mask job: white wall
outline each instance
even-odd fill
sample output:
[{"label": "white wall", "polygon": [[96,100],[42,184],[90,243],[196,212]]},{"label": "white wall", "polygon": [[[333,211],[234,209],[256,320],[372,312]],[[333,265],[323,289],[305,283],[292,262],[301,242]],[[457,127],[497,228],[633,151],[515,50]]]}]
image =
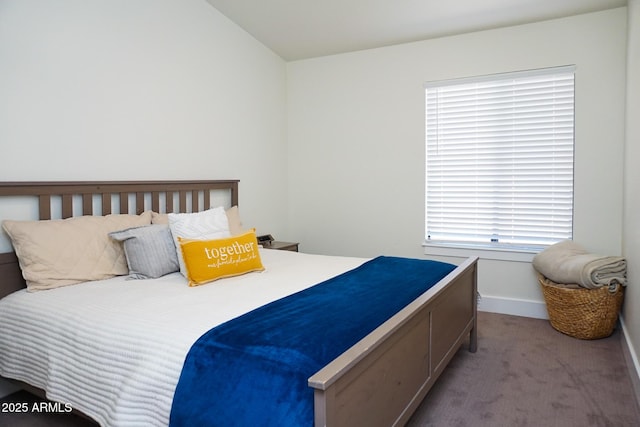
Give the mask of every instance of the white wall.
[{"label": "white wall", "polygon": [[625,176],[623,242],[623,253],[627,260],[629,284],[627,288],[623,310],[623,318],[628,340],[635,351],[633,355],[636,368],[640,373],[640,366],[638,359],[640,348],[640,201],[640,169],[637,164],[640,156],[640,0],[628,0],[628,45],[627,68],[627,94],[625,164]]},{"label": "white wall", "polygon": [[[278,235],[286,227],[286,71],[284,61],[234,24],[203,0],[55,0],[3,0],[0,4],[0,180],[240,179],[240,209],[245,225]],[[0,250],[6,251],[7,243],[5,239],[0,242]]]},{"label": "white wall", "polygon": [[[622,206],[626,33],[626,8],[549,21],[351,53],[287,63],[288,82],[289,194],[290,238],[300,241],[305,250],[316,253],[367,256],[382,254],[423,257],[424,232],[424,82],[436,80],[571,64],[576,64],[575,239],[592,251],[614,255],[622,252]],[[530,263],[482,260],[480,266],[480,290],[483,295],[507,301],[533,302],[541,307],[542,296]]]}]

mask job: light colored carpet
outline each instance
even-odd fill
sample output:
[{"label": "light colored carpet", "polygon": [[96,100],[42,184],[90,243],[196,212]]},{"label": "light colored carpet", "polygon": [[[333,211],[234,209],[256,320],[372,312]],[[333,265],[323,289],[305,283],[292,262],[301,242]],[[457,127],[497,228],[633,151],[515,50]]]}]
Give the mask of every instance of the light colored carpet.
[{"label": "light colored carpet", "polygon": [[611,337],[597,340],[580,340],[557,332],[544,320],[488,313],[479,313],[478,320],[479,344],[477,354],[468,353],[466,346],[461,348],[414,415],[408,426],[466,427],[501,426],[509,427],[524,426],[538,427],[603,426],[610,427],[640,426],[640,414],[623,354],[621,331],[616,330]]}]

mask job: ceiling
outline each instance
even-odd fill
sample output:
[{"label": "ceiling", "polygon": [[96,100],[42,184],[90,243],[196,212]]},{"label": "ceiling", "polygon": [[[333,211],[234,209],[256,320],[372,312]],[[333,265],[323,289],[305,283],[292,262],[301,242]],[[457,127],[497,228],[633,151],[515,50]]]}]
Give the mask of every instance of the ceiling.
[{"label": "ceiling", "polygon": [[628,0],[364,0],[206,0],[213,6],[258,40],[288,61],[385,46],[474,31],[521,24],[626,6]]}]

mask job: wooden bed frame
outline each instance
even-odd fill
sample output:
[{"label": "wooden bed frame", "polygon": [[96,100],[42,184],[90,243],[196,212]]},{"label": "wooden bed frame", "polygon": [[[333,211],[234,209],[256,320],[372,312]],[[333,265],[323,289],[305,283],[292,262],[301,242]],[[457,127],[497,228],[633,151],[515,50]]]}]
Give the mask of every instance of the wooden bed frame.
[{"label": "wooden bed frame", "polygon": [[[470,352],[477,350],[477,258],[473,257],[466,260],[437,284],[310,378],[308,383],[314,390],[315,426],[398,426],[406,423],[461,345],[468,339]],[[112,213],[141,213],[146,210],[161,212],[196,212],[210,208],[210,191],[229,191],[231,206],[238,204],[238,180],[215,180],[210,181],[58,182],[0,182],[0,197],[11,196],[31,197],[38,200],[39,219],[52,219],[52,207],[58,198],[62,219],[79,215],[104,215]],[[0,298],[25,287],[17,259],[14,253],[2,253],[0,257]],[[44,392],[23,384],[29,391]],[[99,212],[95,212],[97,204],[101,205]]]}]

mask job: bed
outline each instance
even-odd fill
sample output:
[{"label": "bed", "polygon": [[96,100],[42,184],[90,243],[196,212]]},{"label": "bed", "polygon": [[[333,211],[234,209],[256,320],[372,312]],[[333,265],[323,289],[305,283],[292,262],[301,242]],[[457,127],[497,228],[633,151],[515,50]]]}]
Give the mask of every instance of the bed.
[{"label": "bed", "polygon": [[[0,361],[0,372],[3,377],[52,400],[68,403],[77,411],[104,425],[126,425],[136,421],[142,425],[167,425],[172,414],[171,402],[181,377],[179,368],[194,342],[213,326],[224,324],[295,294],[312,290],[336,277],[369,264],[372,259],[305,254],[259,248],[267,273],[248,274],[219,280],[215,284],[188,288],[200,293],[196,300],[178,304],[185,292],[185,279],[179,272],[148,280],[127,280],[128,276],[118,276],[37,292],[27,292],[16,253],[0,253],[0,312],[13,313],[2,320],[13,325],[0,331],[0,342],[23,340],[20,360]],[[467,342],[472,353],[477,349],[477,258],[469,258],[453,268],[427,290],[410,301],[307,377],[305,386],[312,392],[312,414],[305,424],[320,426],[388,426],[406,423],[460,346]],[[37,220],[118,214],[141,215],[150,211],[162,214],[203,212],[216,205],[230,209],[238,205],[238,180],[216,181],[46,182],[0,182],[0,203],[35,200]],[[151,363],[151,369],[133,372],[129,358],[117,363],[120,357],[130,357],[136,346],[141,348],[134,364]],[[53,347],[45,356],[29,342],[34,333]],[[221,298],[214,316],[196,314],[200,305],[203,313],[210,313],[208,298]],[[74,359],[97,353],[104,358],[103,362],[75,363]],[[189,328],[176,323],[172,315],[182,318],[194,317]],[[122,330],[138,331],[144,339],[123,337]],[[237,308],[223,302],[235,299],[243,300]],[[145,309],[150,310],[153,321],[139,315]],[[274,279],[280,286],[267,291]],[[263,292],[254,292],[256,280]],[[57,362],[49,355],[60,352]],[[215,287],[223,296],[212,294]],[[10,328],[16,336],[6,336]]]}]

